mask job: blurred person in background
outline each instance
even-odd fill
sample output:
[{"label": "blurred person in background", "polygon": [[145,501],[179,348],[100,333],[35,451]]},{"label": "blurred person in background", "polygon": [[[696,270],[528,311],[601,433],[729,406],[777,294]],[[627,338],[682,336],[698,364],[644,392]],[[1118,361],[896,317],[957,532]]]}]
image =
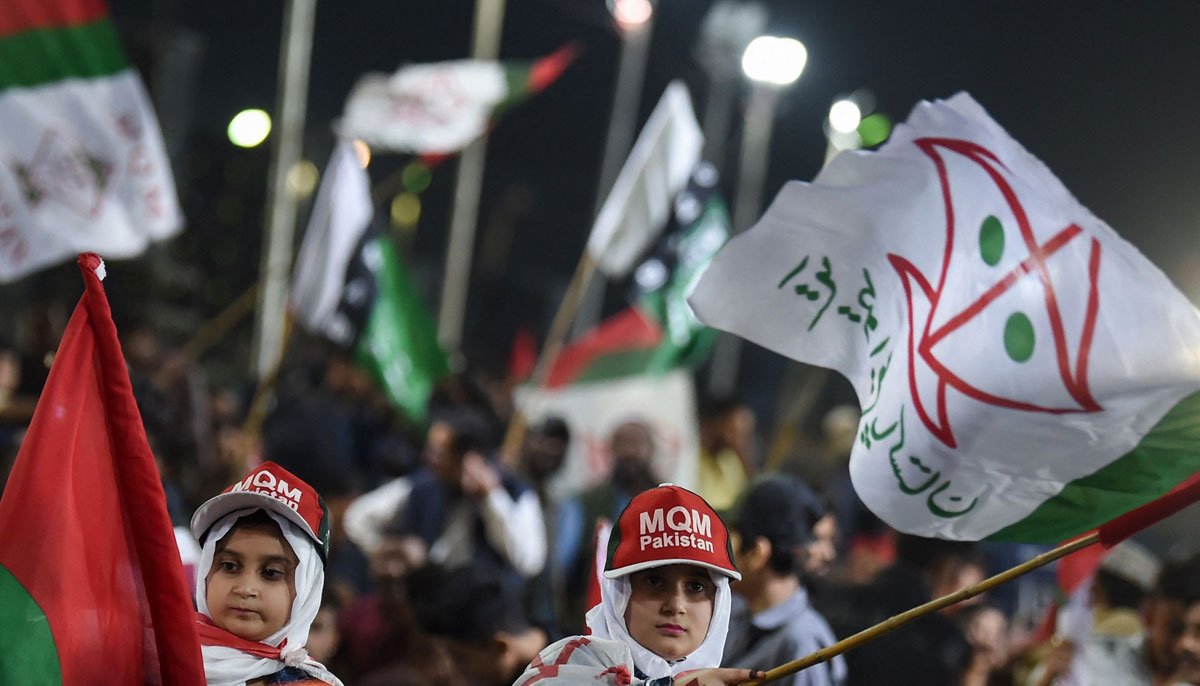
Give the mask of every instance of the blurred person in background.
[{"label": "blurred person in background", "polygon": [[1166,683],[1196,685],[1200,684],[1200,557],[1193,557],[1184,564],[1188,574],[1178,579],[1178,583],[1171,591],[1174,597],[1182,606],[1182,613],[1177,627],[1179,635],[1174,644],[1175,668],[1173,677]]},{"label": "blurred person in background", "polygon": [[448,569],[479,563],[489,564],[496,573],[531,578],[542,570],[546,556],[544,521],[536,492],[517,476],[489,457],[495,450],[495,429],[484,414],[472,409],[451,409],[435,415],[428,432],[422,468],[409,476],[397,478],[355,499],[345,510],[345,529],[349,538],[370,555],[378,546],[383,530],[390,525],[420,537],[427,547],[430,562]]},{"label": "blurred person in background", "polygon": [[660,480],[653,467],[657,449],[652,428],[642,417],[631,417],[619,423],[611,434],[609,444],[612,468],[610,478],[564,503],[555,545],[570,561],[566,587],[567,604],[565,614],[567,625],[561,628],[570,634],[583,628],[587,587],[594,574],[592,567],[595,552],[592,544],[598,521],[614,522],[635,495],[659,485]]},{"label": "blurred person in background", "polygon": [[962,682],[963,686],[1012,686],[1014,679],[1011,669],[1011,647],[1008,618],[999,608],[985,604],[976,604],[961,611],[955,617],[971,648],[972,656]]},{"label": "blurred person in background", "polygon": [[396,529],[383,531],[370,557],[375,590],[371,593],[360,596],[342,610],[339,617],[339,628],[342,639],[340,655],[348,676],[354,683],[419,684],[453,684],[453,666],[449,655],[437,640],[428,635],[417,620],[413,600],[429,592],[417,573],[426,566],[427,547],[420,538]]},{"label": "blurred person in background", "polygon": [[1176,682],[1174,678],[1179,665],[1179,656],[1177,647],[1184,629],[1184,617],[1188,601],[1196,591],[1197,580],[1200,580],[1200,554],[1187,559],[1170,561],[1163,565],[1143,607],[1146,636],[1141,653],[1153,686],[1168,686]]},{"label": "blurred person in background", "polygon": [[[741,498],[732,518],[732,544],[736,563],[743,579],[732,583],[735,601],[722,664],[768,669],[799,659],[834,644],[837,640],[825,619],[811,605],[805,583],[807,578],[826,574],[836,556],[834,520],[823,500],[798,477],[784,475],[769,475],[754,481]],[[845,683],[847,668],[842,655],[776,681],[783,686],[836,686]]]},{"label": "blurred person in background", "polygon": [[339,613],[342,607],[342,602],[336,594],[327,589],[323,592],[320,608],[310,627],[308,639],[305,647],[311,658],[329,667],[331,671],[337,667],[331,666],[340,646],[341,636],[338,626]]},{"label": "blurred person in background", "polygon": [[526,666],[548,643],[546,633],[530,621],[524,609],[524,589],[522,584],[495,575],[485,566],[466,566],[448,570],[430,566],[412,578],[412,590],[421,589],[413,597],[417,619],[426,632],[442,643],[452,660],[456,674],[454,683],[464,686],[510,686]]},{"label": "blurred person in background", "polygon": [[[869,585],[843,586],[817,599],[816,607],[826,617],[837,636],[849,636],[958,588],[965,568],[977,562],[977,545],[968,542],[931,539],[904,534],[898,537],[895,545],[896,561],[877,574]],[[972,649],[962,631],[949,616],[932,612],[846,653],[849,686],[888,684],[892,686],[959,686],[971,663]]]},{"label": "blurred person in background", "polygon": [[577,501],[564,502],[550,491],[550,482],[563,466],[572,435],[567,424],[561,417],[551,416],[544,419],[528,429],[524,437],[519,463],[522,474],[528,479],[537,495],[543,514],[548,553],[545,567],[529,584],[527,606],[531,619],[555,640],[566,633],[562,627],[571,621],[565,616],[566,602],[566,584],[573,557],[580,543],[579,539],[571,534],[579,532],[581,511]]},{"label": "blurred person in background", "polygon": [[1068,602],[1058,612],[1055,636],[1049,641],[1043,662],[1031,672],[1027,682],[1033,686],[1049,686],[1067,675],[1095,686],[1136,686],[1150,683],[1151,676],[1141,655],[1146,633],[1140,612],[1145,594],[1153,584],[1159,572],[1159,562],[1149,551],[1132,541],[1124,541],[1108,552],[1090,582],[1085,602],[1079,603]]},{"label": "blurred person in background", "polygon": [[704,399],[701,403],[699,414],[699,432],[700,450],[697,470],[697,492],[719,512],[730,510],[754,473],[754,438],[756,419],[753,410],[737,396],[721,396]]}]

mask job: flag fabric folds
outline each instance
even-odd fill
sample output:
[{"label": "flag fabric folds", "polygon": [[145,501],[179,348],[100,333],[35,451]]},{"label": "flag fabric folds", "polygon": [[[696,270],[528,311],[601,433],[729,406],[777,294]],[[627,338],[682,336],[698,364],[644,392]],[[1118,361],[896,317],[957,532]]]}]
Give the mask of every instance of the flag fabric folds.
[{"label": "flag fabric folds", "polygon": [[855,488],[868,508],[902,532],[948,538],[1057,542],[1088,530],[1165,494],[1200,468],[1200,314],[1157,268],[1076,200],[1050,170],[1018,144],[967,94],[920,104],[879,151],[841,153],[810,183],[789,182],[754,228],[729,242],[700,280],[689,301],[701,319],[798,360],[839,370],[854,384],[863,412],[849,468]]},{"label": "flag fabric folds", "polygon": [[94,253],[79,256],[87,288],[68,325],[0,503],[0,670],[0,682],[16,684],[156,684],[203,685],[204,675],[191,603],[157,468],[146,439],[99,274],[103,264]]},{"label": "flag fabric folds", "polygon": [[437,341],[432,319],[390,238],[370,229],[373,212],[368,177],[349,143],[340,143],[332,155],[296,261],[290,297],[291,312],[304,329],[326,337],[353,356],[380,384],[392,404],[415,421],[424,421],[428,399],[436,382],[449,372],[445,356]]},{"label": "flag fabric folds", "polygon": [[86,250],[100,250],[110,257],[129,257],[141,253],[150,242],[174,235],[181,227],[181,213],[157,121],[142,83],[124,53],[102,0],[13,0],[0,8],[0,113],[0,282],[10,281]]},{"label": "flag fabric folds", "polygon": [[512,61],[462,60],[404,66],[393,74],[367,74],[357,83],[348,98],[343,116],[336,128],[341,137],[361,139],[369,145],[385,150],[421,154],[443,154],[457,152],[486,132],[496,117],[531,95],[539,92],[557,79],[575,57],[575,47],[568,45],[546,57],[533,61]]},{"label": "flag fabric folds", "polygon": [[598,213],[586,246],[587,255],[595,261],[599,270],[610,277],[624,277],[662,231],[672,211],[672,200],[684,189],[700,161],[704,138],[695,117],[686,86],[679,80],[669,84],[639,135],[609,194]]},{"label": "flag fabric folds", "polygon": [[683,190],[664,202],[672,209],[666,232],[634,271],[630,307],[610,317],[565,347],[559,354],[545,382],[549,388],[641,374],[661,374],[680,367],[696,367],[706,358],[715,339],[716,331],[705,326],[695,317],[685,299],[709,263],[728,239],[731,233],[729,216],[718,190],[718,174],[712,165],[700,162]]}]

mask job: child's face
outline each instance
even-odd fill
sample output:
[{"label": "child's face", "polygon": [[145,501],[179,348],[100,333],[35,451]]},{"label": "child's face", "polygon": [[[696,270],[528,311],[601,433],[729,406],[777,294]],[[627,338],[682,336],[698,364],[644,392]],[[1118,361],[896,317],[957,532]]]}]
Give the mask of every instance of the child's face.
[{"label": "child's face", "polygon": [[279,531],[272,526],[237,527],[218,544],[211,569],[206,579],[206,600],[211,618],[217,626],[247,640],[260,641],[282,628],[290,618],[292,604],[295,597],[295,570],[299,560]]},{"label": "child's face", "polygon": [[634,572],[630,577],[632,592],[624,617],[629,634],[638,643],[666,660],[673,660],[686,656],[700,646],[706,636],[713,612],[716,588],[706,569],[693,565],[675,564]]}]

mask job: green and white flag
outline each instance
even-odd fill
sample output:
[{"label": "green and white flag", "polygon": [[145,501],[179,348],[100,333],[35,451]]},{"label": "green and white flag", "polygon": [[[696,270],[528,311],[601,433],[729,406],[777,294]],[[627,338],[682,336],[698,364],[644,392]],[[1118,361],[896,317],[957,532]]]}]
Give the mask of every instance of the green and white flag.
[{"label": "green and white flag", "polygon": [[1088,530],[1168,492],[1200,467],[1200,314],[1154,265],[1078,202],[1048,168],[1022,148],[965,93],[947,100],[921,103],[878,152],[844,152],[810,183],[789,182],[753,230],[731,240],[702,277],[690,300],[700,319],[803,362],[829,367],[845,374],[857,390],[863,413],[849,468],[854,486],[867,507],[900,531],[933,537],[1055,542]]},{"label": "green and white flag", "polygon": [[15,0],[0,7],[0,282],[14,280],[38,269],[95,250],[112,259],[140,254],[150,242],[172,236],[181,227],[181,217],[157,122],[140,79],[127,60],[103,2],[96,0]]},{"label": "green and white flag", "polygon": [[446,358],[436,339],[433,321],[391,239],[370,230],[373,211],[368,177],[350,144],[340,143],[331,157],[294,268],[290,298],[291,312],[304,329],[326,337],[353,356],[381,386],[392,405],[417,422],[424,421],[428,400],[435,384],[449,372]]}]

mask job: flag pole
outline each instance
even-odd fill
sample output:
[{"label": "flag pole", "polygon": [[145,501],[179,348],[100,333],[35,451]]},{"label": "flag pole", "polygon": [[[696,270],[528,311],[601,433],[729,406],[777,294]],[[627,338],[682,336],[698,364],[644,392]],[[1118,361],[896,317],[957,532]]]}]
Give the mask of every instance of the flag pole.
[{"label": "flag pole", "polygon": [[768,670],[762,679],[747,682],[746,686],[758,686],[798,672],[811,666],[828,661],[836,656],[873,640],[918,618],[983,593],[993,588],[1048,564],[1078,550],[1101,541],[1101,533],[1097,531],[1054,549],[969,587],[938,598],[904,612],[805,657]]},{"label": "flag pole", "polygon": [[213,345],[225,338],[231,329],[253,310],[262,281],[256,281],[215,316],[204,323],[182,348],[184,356],[189,360],[195,361]]},{"label": "flag pole", "polygon": [[1101,525],[1098,529],[972,586],[941,597],[897,615],[810,655],[769,670],[762,679],[747,682],[746,686],[758,686],[824,662],[906,624],[912,620],[975,596],[1095,543],[1100,543],[1106,548],[1111,548],[1127,538],[1172,515],[1200,500],[1200,472],[1197,472],[1164,495]]},{"label": "flag pole", "polygon": [[[553,367],[569,333],[571,325],[579,311],[586,286],[595,274],[597,266],[595,259],[585,249],[575,269],[574,273],[553,320],[545,343],[540,354],[529,384],[535,387],[543,385]],[[501,458],[511,466],[515,466],[520,445],[523,439],[527,425],[527,419],[517,407],[505,433],[501,449]]]}]

